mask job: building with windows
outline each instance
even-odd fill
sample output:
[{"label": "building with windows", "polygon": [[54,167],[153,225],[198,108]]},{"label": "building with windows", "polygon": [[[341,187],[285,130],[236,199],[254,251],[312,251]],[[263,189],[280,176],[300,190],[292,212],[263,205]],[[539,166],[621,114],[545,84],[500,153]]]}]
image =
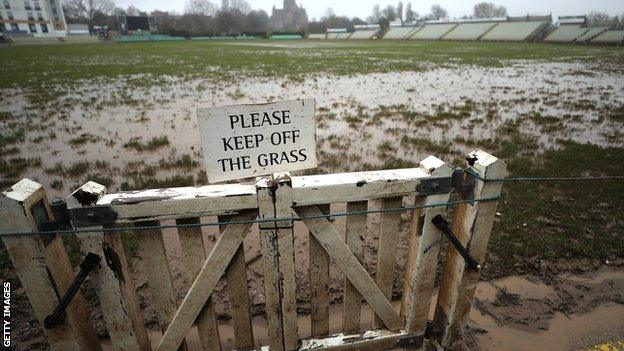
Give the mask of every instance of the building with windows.
[{"label": "building with windows", "polygon": [[0,0],[0,32],[4,35],[16,36],[21,35],[46,36],[65,36],[67,27],[60,0]]},{"label": "building with windows", "polygon": [[302,6],[298,6],[295,2],[295,0],[283,0],[283,9],[272,8],[271,25],[274,30],[281,31],[303,31],[307,28],[308,19],[306,11]]}]

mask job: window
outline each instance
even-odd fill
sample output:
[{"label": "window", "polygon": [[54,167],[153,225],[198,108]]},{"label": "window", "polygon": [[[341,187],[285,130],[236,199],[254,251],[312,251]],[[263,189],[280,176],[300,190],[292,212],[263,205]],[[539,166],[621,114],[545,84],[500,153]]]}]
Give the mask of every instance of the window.
[{"label": "window", "polygon": [[41,29],[42,33],[48,33],[48,28],[46,24],[41,24]]},{"label": "window", "polygon": [[5,24],[4,23],[0,23],[0,33],[3,32],[7,31],[6,30]]},{"label": "window", "polygon": [[12,11],[7,11],[7,15],[10,20],[13,20],[14,19]]},{"label": "window", "polygon": [[36,25],[32,23],[30,23],[29,26],[30,33],[37,33]]},{"label": "window", "polygon": [[34,3],[34,7],[36,11],[41,11],[41,9],[40,5],[38,1],[35,1]]},{"label": "window", "polygon": [[5,9],[7,9],[7,10],[11,8],[10,5],[9,1],[7,0],[5,0],[3,1]]},{"label": "window", "polygon": [[32,12],[27,12],[27,16],[29,21],[34,21],[34,17]]},{"label": "window", "polygon": [[24,6],[25,10],[32,10],[32,9],[29,2],[28,1],[24,1]]},{"label": "window", "polygon": [[43,13],[37,13],[37,17],[39,21],[43,21],[44,20],[42,14]]},{"label": "window", "polygon": [[11,29],[14,31],[19,31],[19,28],[17,23],[11,23]]}]

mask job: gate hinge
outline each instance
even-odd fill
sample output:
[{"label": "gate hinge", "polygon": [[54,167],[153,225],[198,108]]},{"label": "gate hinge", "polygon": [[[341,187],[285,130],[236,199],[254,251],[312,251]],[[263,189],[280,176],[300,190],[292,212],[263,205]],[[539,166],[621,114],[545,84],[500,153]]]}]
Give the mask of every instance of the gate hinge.
[{"label": "gate hinge", "polygon": [[396,348],[415,348],[413,349],[419,348],[423,345],[424,339],[424,335],[421,333],[417,334],[410,334],[400,338],[396,340],[395,345]]},{"label": "gate hinge", "polygon": [[461,198],[467,200],[474,200],[474,192],[476,183],[476,179],[473,174],[465,171],[461,168],[454,168],[451,178],[452,193],[459,193]]},{"label": "gate hinge", "polygon": [[416,188],[419,196],[426,196],[440,194],[450,193],[452,189],[452,177],[439,177],[437,178],[426,178],[422,179]]},{"label": "gate hinge", "polygon": [[108,206],[96,206],[80,208],[68,209],[65,200],[58,198],[52,200],[50,207],[54,217],[55,221],[44,221],[39,224],[39,230],[44,231],[49,231],[66,230],[75,227],[87,227],[111,224],[115,223],[118,214]]}]

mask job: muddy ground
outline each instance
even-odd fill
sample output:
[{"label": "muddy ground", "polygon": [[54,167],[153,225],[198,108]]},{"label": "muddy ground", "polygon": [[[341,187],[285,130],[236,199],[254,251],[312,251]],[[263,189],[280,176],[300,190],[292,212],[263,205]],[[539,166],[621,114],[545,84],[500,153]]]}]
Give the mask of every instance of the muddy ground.
[{"label": "muddy ground", "polygon": [[[188,64],[175,67],[163,74],[148,73],[156,66],[146,63],[155,58],[168,64],[178,62],[171,58],[161,60],[160,55],[175,55],[175,51],[147,54],[118,52],[107,61],[119,60],[112,73],[90,76],[106,59],[94,55],[81,63],[84,77],[64,66],[66,57],[51,53],[49,82],[24,65],[20,78],[2,89],[0,100],[0,183],[4,188],[24,176],[45,184],[50,196],[65,196],[89,179],[106,185],[112,191],[205,184],[195,110],[202,107],[303,98],[316,98],[319,167],[309,173],[324,173],[410,167],[432,154],[461,167],[465,153],[480,146],[507,161],[514,175],[620,175],[624,154],[624,75],[620,51],[609,51],[595,59],[584,58],[580,50],[564,60],[529,57],[510,59],[501,52],[494,63],[468,59],[461,54],[491,50],[493,46],[473,47],[471,43],[431,49],[436,59],[419,60],[430,51],[406,53],[384,43],[377,59],[371,59],[370,47],[354,47],[349,55],[360,55],[355,61],[343,54],[330,70],[308,71],[326,61],[325,53],[307,57],[310,46],[274,45],[261,52],[252,45],[239,47],[237,53],[249,59],[279,53],[288,65],[304,57],[302,74],[291,78],[289,73],[259,75],[243,70],[196,64],[206,76],[176,74],[177,70],[187,72]],[[601,186],[573,184],[566,187],[543,185],[522,186],[505,185],[505,198],[500,204],[484,272],[470,318],[467,349],[497,350],[503,347],[520,350],[578,348],[623,336],[624,224],[621,182],[604,182]],[[46,348],[45,342],[5,251],[0,247],[1,278],[15,282],[14,310],[21,311],[14,321],[19,350]],[[255,331],[260,344],[266,336],[263,308],[262,269],[256,228],[244,242]],[[297,222],[295,237],[298,309],[303,337],[309,334],[308,232]],[[144,317],[157,341],[154,311],[136,244],[128,233],[127,253]],[[180,269],[180,245],[174,231],[164,230],[175,289],[180,300],[189,286]],[[409,214],[404,214],[400,233],[394,289],[395,300],[401,295]],[[379,215],[368,217],[364,265],[374,273]],[[331,267],[332,332],[338,330],[343,278],[336,266]],[[222,281],[216,290],[222,338],[226,346],[232,346],[227,297]],[[107,336],[96,301],[88,288],[84,291],[93,307],[94,320],[102,337]],[[568,52],[567,46],[530,46],[531,52]],[[218,236],[215,228],[204,228],[204,241],[209,251]],[[73,263],[79,262],[75,241],[68,237],[66,243]],[[195,58],[212,55],[221,48],[209,47]],[[337,218],[334,224],[344,232],[344,218]],[[363,320],[362,328],[370,327],[370,310]],[[145,65],[144,72],[136,72],[139,61]],[[227,78],[214,78],[212,74],[227,74]],[[345,210],[339,203],[331,211]]]}]

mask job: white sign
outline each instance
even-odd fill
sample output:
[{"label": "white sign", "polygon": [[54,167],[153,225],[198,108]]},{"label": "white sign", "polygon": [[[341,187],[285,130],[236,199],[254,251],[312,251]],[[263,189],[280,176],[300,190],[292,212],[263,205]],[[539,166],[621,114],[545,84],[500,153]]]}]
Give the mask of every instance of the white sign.
[{"label": "white sign", "polygon": [[258,176],[281,171],[294,171],[317,167],[316,145],[315,99],[306,99],[251,105],[239,105],[201,109],[197,113],[207,176],[209,183]]}]

